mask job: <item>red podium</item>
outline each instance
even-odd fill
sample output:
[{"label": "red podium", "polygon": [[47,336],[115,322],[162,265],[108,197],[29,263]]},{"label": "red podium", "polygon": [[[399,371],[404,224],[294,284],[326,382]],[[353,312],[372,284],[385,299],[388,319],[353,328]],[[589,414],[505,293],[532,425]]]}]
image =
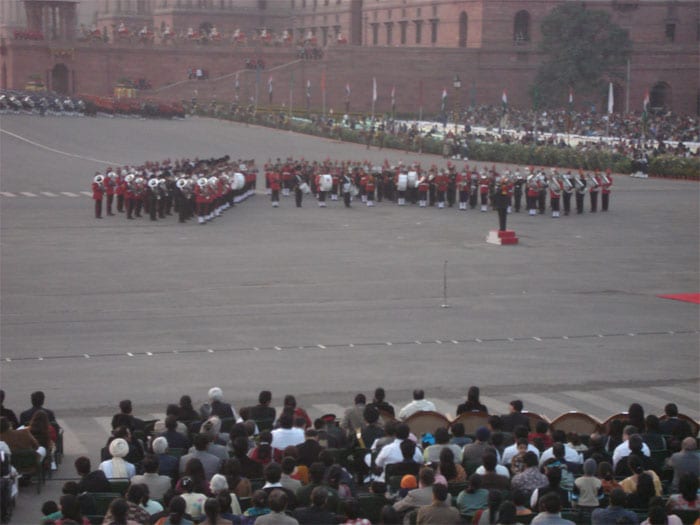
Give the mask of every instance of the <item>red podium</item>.
[{"label": "red podium", "polygon": [[518,239],[514,231],[510,230],[501,231],[499,230],[491,230],[486,238],[486,242],[491,244],[502,245],[513,245],[518,244]]}]

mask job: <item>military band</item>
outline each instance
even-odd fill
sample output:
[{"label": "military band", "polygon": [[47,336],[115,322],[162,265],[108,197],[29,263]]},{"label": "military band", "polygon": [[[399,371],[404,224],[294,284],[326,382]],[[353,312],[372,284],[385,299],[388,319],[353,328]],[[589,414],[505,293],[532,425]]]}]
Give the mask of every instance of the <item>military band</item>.
[{"label": "military band", "polygon": [[[345,207],[351,207],[352,199],[358,197],[368,208],[385,199],[400,206],[416,204],[421,208],[445,209],[457,201],[460,212],[475,208],[480,203],[480,211],[498,210],[501,226],[505,225],[505,215],[512,212],[520,213],[523,195],[530,217],[544,214],[549,203],[552,219],[570,215],[571,199],[574,194],[577,214],[584,213],[585,197],[589,195],[590,212],[597,212],[600,193],[601,211],[609,211],[612,182],[611,171],[589,173],[581,169],[577,172],[537,169],[533,166],[510,169],[460,167],[449,162],[445,169],[434,165],[424,168],[419,163],[390,165],[387,160],[380,166],[369,162],[296,160],[290,157],[285,160],[268,161],[264,168],[265,192],[270,195],[272,207],[280,207],[280,198],[294,194],[296,207],[302,208],[304,195],[314,196],[319,207],[326,208],[328,202],[342,199]],[[95,173],[92,184],[95,218],[102,218],[102,204],[106,197],[106,215],[111,216],[116,195],[116,213],[124,213],[129,220],[142,217],[142,211],[153,221],[162,220],[175,213],[182,224],[196,215],[198,224],[206,224],[240,201],[255,193],[257,170],[254,161],[233,161],[227,156],[219,159],[149,162],[140,167],[130,166],[109,168],[103,173]]]}]

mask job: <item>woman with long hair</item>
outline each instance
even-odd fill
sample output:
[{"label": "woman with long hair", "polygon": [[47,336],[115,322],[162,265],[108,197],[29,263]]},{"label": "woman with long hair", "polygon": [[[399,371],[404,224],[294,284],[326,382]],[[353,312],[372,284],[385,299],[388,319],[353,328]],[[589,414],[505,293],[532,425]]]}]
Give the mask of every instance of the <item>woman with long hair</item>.
[{"label": "woman with long hair", "polygon": [[193,525],[192,521],[186,517],[186,511],[187,505],[186,500],[179,496],[175,496],[170,501],[168,508],[168,515],[156,521],[155,525]]},{"label": "woman with long hair", "polygon": [[480,402],[480,389],[476,386],[471,386],[468,391],[466,401],[457,407],[457,415],[467,412],[475,411],[488,412],[487,407]]},{"label": "woman with long hair", "polygon": [[204,505],[204,511],[205,519],[199,523],[202,525],[232,525],[231,521],[224,519],[221,515],[221,508],[218,499],[214,498],[208,498]]},{"label": "woman with long hair", "polygon": [[461,464],[454,462],[454,452],[449,448],[445,447],[440,451],[439,462],[436,472],[444,476],[448,483],[461,482],[466,481],[466,472]]}]

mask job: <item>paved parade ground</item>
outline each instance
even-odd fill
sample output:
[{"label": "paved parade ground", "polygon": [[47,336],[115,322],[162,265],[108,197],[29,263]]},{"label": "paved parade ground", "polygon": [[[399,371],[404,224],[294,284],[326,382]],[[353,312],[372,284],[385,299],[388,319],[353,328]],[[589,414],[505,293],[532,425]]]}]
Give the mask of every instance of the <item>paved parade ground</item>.
[{"label": "paved parade ground", "polygon": [[[443,158],[366,147],[227,122],[193,118],[184,121],[22,116],[2,116],[0,137],[1,383],[7,394],[5,405],[19,412],[29,407],[29,393],[40,388],[66,430],[67,459],[57,477],[73,477],[72,457],[87,453],[95,463],[108,434],[108,421],[122,398],[132,399],[136,414],[150,420],[186,392],[200,405],[210,386],[220,386],[236,408],[254,402],[260,389],[271,389],[276,407],[289,392],[314,416],[351,406],[354,394],[385,386],[391,404],[403,406],[416,386],[443,411],[452,415],[470,385],[479,385],[491,413],[505,412],[509,399],[522,398],[527,409],[552,417],[575,408],[603,418],[639,401],[650,414],[674,400],[687,415],[700,419],[698,304],[659,298],[661,294],[699,293],[699,184],[615,175],[610,211],[564,217],[509,215],[509,225],[521,239],[518,247],[485,244],[486,233],[498,226],[497,213],[397,206],[386,201],[370,209],[357,202],[349,210],[336,201],[323,210],[308,195],[301,210],[294,207],[293,197],[282,198],[281,208],[272,210],[260,176],[257,194],[207,225],[178,224],[175,216],[153,223],[145,218],[128,222],[123,215],[95,220],[89,191],[94,173],[109,162],[121,165],[187,157],[255,158],[260,168],[270,158],[363,160],[445,165]],[[36,522],[40,501],[61,491],[56,481],[40,497],[24,488],[15,523]],[[449,308],[442,308],[445,267]]]}]

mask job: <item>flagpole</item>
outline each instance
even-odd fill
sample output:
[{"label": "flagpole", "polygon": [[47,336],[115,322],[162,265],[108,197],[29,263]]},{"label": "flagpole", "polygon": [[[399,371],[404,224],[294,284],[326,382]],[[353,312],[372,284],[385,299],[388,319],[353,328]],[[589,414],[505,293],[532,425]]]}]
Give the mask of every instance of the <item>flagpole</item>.
[{"label": "flagpole", "polygon": [[418,120],[422,122],[423,104],[423,81],[422,78],[419,82],[419,111]]},{"label": "flagpole", "polygon": [[373,88],[372,95],[371,116],[371,121],[374,121],[375,109],[375,104],[377,96],[376,77],[373,77]]},{"label": "flagpole", "polygon": [[326,114],[326,66],[324,63],[322,73],[322,81],[321,85],[322,93],[322,113],[325,118]]},{"label": "flagpole", "polygon": [[290,79],[289,104],[289,119],[291,119],[293,115],[293,89],[294,77],[294,73],[292,70],[291,74]]}]

